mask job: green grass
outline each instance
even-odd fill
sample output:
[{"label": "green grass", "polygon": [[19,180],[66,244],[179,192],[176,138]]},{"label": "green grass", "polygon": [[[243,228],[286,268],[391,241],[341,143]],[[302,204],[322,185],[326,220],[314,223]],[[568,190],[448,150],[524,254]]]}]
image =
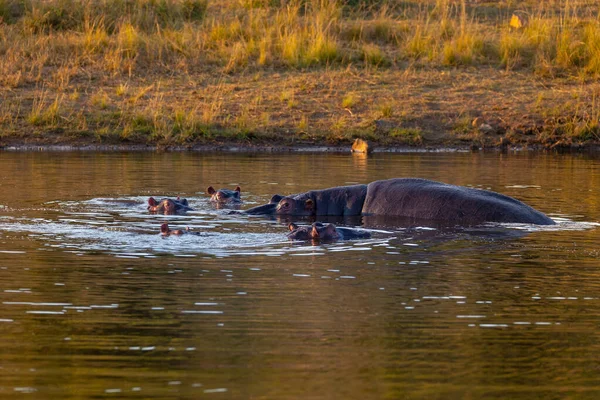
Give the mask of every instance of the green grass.
[{"label": "green grass", "polygon": [[421,129],[415,128],[397,128],[392,130],[389,134],[392,138],[399,139],[403,143],[411,145],[418,145],[422,144],[423,140],[423,133]]}]

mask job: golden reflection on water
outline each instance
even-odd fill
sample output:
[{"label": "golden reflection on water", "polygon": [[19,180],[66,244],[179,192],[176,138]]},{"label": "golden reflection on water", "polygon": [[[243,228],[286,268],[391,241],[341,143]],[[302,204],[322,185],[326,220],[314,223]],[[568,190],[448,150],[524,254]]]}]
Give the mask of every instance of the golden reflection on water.
[{"label": "golden reflection on water", "polygon": [[[277,234],[285,235],[284,223],[259,219],[236,219],[210,209],[204,191],[207,186],[240,187],[247,206],[267,201],[273,193],[289,194],[312,189],[392,177],[415,176],[495,190],[516,197],[549,214],[579,221],[598,222],[599,159],[583,155],[485,154],[375,154],[363,159],[350,155],[206,154],[170,153],[0,153],[0,217],[0,397],[26,392],[38,398],[187,398],[212,397],[243,398],[434,398],[552,398],[558,395],[595,399],[599,391],[597,322],[600,306],[598,271],[599,228],[532,232],[510,230],[399,230],[370,243],[352,242],[314,246],[276,241]],[[160,219],[132,206],[90,203],[91,198],[131,199],[180,194],[191,199],[200,211],[176,218],[170,223],[197,224],[221,238],[269,237],[270,243],[223,253],[193,251],[209,239],[164,240],[152,231]],[[111,252],[110,245],[126,237],[124,248]],[[235,255],[267,250],[269,255]]]}]

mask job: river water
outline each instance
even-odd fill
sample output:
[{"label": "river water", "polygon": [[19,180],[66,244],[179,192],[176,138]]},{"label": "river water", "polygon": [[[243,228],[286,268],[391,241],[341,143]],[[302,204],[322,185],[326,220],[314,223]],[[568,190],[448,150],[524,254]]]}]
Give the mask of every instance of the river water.
[{"label": "river water", "polygon": [[[262,154],[2,152],[0,162],[0,397],[48,399],[116,398],[247,399],[508,399],[598,398],[600,394],[600,158],[588,155],[469,153],[376,154],[370,157],[323,154]],[[268,201],[273,193],[287,194],[345,184],[362,183],[393,177],[421,177],[500,192],[520,199],[560,222],[552,227],[491,225],[475,227],[404,226],[363,222],[373,238],[325,244],[287,241],[285,221],[231,214],[213,207],[204,193],[207,186],[242,187],[243,209]],[[148,196],[185,196],[195,210],[176,216],[150,215],[144,207]],[[190,227],[201,235],[160,237],[159,226],[167,220],[172,228]]]}]

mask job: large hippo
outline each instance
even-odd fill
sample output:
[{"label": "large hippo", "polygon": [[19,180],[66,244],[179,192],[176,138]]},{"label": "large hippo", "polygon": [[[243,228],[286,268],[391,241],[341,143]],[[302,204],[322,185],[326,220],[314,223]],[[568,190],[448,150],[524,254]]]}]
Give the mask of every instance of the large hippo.
[{"label": "large hippo", "polygon": [[329,241],[344,240],[367,238],[372,237],[369,232],[359,229],[337,227],[333,224],[325,224],[318,222],[316,222],[308,226],[299,226],[291,222],[288,226],[290,233],[286,236],[290,239],[295,240]]},{"label": "large hippo", "polygon": [[178,212],[181,212],[193,210],[191,207],[189,207],[187,199],[182,199],[178,197],[175,199],[164,198],[159,201],[155,200],[152,196],[148,200],[148,211],[155,213],[174,214]]},{"label": "large hippo", "polygon": [[226,189],[222,189],[216,190],[211,186],[209,186],[206,191],[207,194],[211,195],[210,201],[215,203],[216,207],[220,208],[224,206],[235,206],[241,204],[241,189],[238,185],[234,190]]},{"label": "large hippo", "polygon": [[519,223],[546,225],[552,225],[556,223],[544,214],[511,197],[490,191],[457,186],[419,178],[396,178],[385,180],[375,181],[367,185],[344,186],[306,192],[281,198],[275,206],[272,200],[278,198],[276,194],[269,204],[252,208],[245,212],[249,214],[268,214],[306,216],[386,216],[441,221],[458,224],[478,224],[486,222]]}]

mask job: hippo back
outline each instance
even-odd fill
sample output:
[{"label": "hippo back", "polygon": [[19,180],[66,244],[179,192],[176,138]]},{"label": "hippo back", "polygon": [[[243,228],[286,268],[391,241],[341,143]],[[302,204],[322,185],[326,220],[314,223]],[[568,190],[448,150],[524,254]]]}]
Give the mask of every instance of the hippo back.
[{"label": "hippo back", "polygon": [[552,220],[542,213],[513,198],[494,192],[446,184],[423,179],[407,178],[398,178],[373,182],[369,184],[366,198],[362,211],[363,215],[384,215],[473,224],[486,222],[523,223],[546,225],[555,224]]},{"label": "hippo back", "polygon": [[371,233],[365,230],[352,228],[342,227],[336,227],[340,238],[344,240],[357,239],[362,239],[371,238]]}]

